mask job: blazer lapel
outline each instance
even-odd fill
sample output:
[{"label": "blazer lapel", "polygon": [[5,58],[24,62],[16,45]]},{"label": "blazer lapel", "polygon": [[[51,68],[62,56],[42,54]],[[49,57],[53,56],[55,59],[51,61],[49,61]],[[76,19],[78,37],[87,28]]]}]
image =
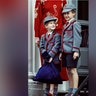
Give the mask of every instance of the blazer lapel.
[{"label": "blazer lapel", "polygon": [[75,22],[77,21],[75,20],[74,20],[71,22],[66,26],[64,26],[63,31],[64,32],[69,26]]}]

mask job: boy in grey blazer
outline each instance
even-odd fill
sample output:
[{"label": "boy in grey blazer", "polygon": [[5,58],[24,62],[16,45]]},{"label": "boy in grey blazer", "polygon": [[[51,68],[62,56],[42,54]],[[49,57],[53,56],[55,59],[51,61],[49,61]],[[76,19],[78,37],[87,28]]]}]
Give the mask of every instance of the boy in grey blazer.
[{"label": "boy in grey blazer", "polygon": [[[61,35],[54,31],[56,27],[56,23],[57,19],[55,17],[51,16],[47,16],[44,20],[44,24],[46,29],[47,29],[46,34],[44,34],[41,36],[40,45],[40,51],[43,58],[43,63],[50,62],[48,63],[53,62],[58,71],[60,71],[60,63],[59,56],[60,52],[59,51],[61,44]],[[49,96],[54,96],[51,94],[55,94],[56,96],[57,93],[57,89],[55,89],[55,85],[57,85],[60,83],[56,84],[50,84],[49,90],[47,87],[46,91],[46,95]]]},{"label": "boy in grey blazer", "polygon": [[78,78],[77,68],[76,70],[78,59],[80,55],[79,52],[80,54],[80,46],[82,38],[81,35],[81,28],[80,23],[75,20],[76,11],[76,7],[72,4],[66,4],[64,7],[62,12],[64,17],[66,20],[67,21],[66,24],[65,23],[63,28],[62,35],[62,62],[63,66],[66,66],[67,68],[69,79],[69,86],[70,88],[68,94],[64,95],[67,96],[73,96],[77,90],[78,88],[78,80],[79,76]]}]

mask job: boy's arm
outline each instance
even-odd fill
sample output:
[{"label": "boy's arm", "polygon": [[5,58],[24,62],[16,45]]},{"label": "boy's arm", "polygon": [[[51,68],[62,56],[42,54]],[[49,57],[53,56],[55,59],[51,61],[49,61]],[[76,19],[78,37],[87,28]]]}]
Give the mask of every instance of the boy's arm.
[{"label": "boy's arm", "polygon": [[45,37],[44,39],[45,35],[43,35],[41,36],[40,45],[40,52],[43,58],[47,60],[47,62],[50,58],[51,57],[47,52],[44,45],[45,43]]},{"label": "boy's arm", "polygon": [[49,53],[49,54],[53,59],[54,57],[59,51],[61,44],[61,38],[60,34],[56,34],[55,36],[55,40],[54,45],[50,52]]},{"label": "boy's arm", "polygon": [[82,38],[81,33],[81,27],[79,22],[75,22],[77,23],[73,24],[73,40],[74,38],[73,43],[73,53],[74,51],[73,57],[75,60],[78,56],[79,57],[80,46]]},{"label": "boy's arm", "polygon": [[45,37],[44,33],[41,37],[40,44],[40,53],[43,54],[46,50],[44,44],[45,44],[44,35]]},{"label": "boy's arm", "polygon": [[77,22],[73,24],[73,52],[79,52],[80,48],[81,40],[82,40],[81,31],[81,26],[79,22]]}]

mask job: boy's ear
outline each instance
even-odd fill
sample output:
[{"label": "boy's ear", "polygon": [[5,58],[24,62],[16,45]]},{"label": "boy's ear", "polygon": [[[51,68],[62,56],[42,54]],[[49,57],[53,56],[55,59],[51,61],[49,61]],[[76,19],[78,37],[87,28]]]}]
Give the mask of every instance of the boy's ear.
[{"label": "boy's ear", "polygon": [[76,12],[74,12],[74,17],[76,14]]},{"label": "boy's ear", "polygon": [[76,15],[76,11],[73,11],[73,14]]}]

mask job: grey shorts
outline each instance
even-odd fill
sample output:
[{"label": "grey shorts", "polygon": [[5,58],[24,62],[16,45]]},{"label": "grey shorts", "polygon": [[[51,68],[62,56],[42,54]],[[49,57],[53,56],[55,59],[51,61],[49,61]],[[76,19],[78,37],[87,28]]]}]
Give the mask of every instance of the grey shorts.
[{"label": "grey shorts", "polygon": [[76,68],[77,67],[78,59],[80,58],[76,58],[74,61],[73,57],[73,53],[67,54],[69,53],[62,53],[62,65],[63,67],[67,67],[70,68],[68,67]]}]

